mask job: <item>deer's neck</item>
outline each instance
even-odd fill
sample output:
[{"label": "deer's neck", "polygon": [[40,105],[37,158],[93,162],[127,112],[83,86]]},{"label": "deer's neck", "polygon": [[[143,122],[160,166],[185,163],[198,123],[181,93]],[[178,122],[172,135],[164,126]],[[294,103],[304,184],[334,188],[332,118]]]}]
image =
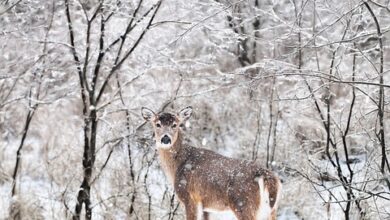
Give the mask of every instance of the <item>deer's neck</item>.
[{"label": "deer's neck", "polygon": [[163,149],[159,148],[158,151],[160,162],[163,169],[168,178],[169,180],[170,178],[171,183],[174,183],[174,180],[175,174],[180,165],[184,162],[185,159],[183,154],[182,135],[179,133],[176,141],[172,146],[170,149]]}]

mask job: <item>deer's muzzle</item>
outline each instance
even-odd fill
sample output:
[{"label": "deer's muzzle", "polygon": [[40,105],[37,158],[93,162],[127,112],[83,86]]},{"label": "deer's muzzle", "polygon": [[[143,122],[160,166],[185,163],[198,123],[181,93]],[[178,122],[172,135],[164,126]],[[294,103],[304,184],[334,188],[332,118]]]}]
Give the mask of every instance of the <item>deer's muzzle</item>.
[{"label": "deer's muzzle", "polygon": [[161,143],[166,144],[166,145],[171,143],[171,139],[168,135],[164,135],[161,140]]}]

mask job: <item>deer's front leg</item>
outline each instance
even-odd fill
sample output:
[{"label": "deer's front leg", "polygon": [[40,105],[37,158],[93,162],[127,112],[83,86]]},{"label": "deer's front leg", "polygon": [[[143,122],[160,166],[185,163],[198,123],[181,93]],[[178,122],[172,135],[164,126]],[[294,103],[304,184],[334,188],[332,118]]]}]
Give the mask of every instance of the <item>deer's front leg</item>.
[{"label": "deer's front leg", "polygon": [[209,213],[204,211],[203,212],[203,220],[209,220]]},{"label": "deer's front leg", "polygon": [[186,219],[189,220],[197,220],[198,214],[197,205],[192,201],[188,201],[183,205],[185,205]]}]

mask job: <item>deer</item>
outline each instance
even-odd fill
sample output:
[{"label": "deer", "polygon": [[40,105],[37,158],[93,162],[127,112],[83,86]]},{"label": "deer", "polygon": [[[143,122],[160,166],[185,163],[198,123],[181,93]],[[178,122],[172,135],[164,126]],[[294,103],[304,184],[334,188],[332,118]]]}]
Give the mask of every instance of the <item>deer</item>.
[{"label": "deer", "polygon": [[184,207],[187,220],[193,220],[202,219],[209,220],[209,212],[232,212],[238,220],[275,220],[277,213],[277,207],[281,192],[281,182],[277,175],[271,171],[261,167],[252,161],[243,160],[226,157],[207,149],[194,147],[184,143],[182,131],[185,123],[192,115],[192,107],[188,106],[177,113],[172,113],[164,112],[157,114],[150,109],[145,107],[141,108],[142,117],[153,125],[154,133],[154,137],[160,164],[168,180],[173,186],[174,191],[180,202]]}]

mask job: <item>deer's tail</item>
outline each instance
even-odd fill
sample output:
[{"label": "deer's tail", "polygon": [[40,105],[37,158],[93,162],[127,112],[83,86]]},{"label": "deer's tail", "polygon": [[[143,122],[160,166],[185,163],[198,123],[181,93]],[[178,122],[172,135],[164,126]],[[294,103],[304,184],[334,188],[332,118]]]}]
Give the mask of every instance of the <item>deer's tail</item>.
[{"label": "deer's tail", "polygon": [[259,186],[260,201],[260,205],[257,212],[257,219],[268,219],[271,214],[271,212],[276,212],[278,202],[280,198],[281,190],[282,185],[281,184],[280,179],[275,176],[271,176],[266,174],[260,177],[258,182]]}]

